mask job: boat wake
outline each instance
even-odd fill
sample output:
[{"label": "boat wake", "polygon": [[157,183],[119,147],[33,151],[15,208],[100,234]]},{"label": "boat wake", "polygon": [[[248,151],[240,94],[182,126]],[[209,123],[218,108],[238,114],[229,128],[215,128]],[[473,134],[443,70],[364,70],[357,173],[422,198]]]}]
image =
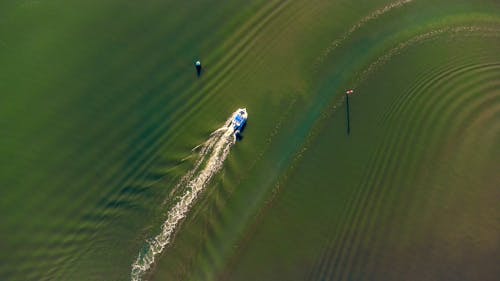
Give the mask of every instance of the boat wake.
[{"label": "boat wake", "polygon": [[231,125],[235,117],[241,109],[237,109],[223,126],[212,133],[207,141],[193,150],[199,150],[199,156],[193,168],[185,175],[181,179],[175,188],[181,188],[187,191],[179,198],[177,202],[168,213],[166,221],[162,225],[161,232],[153,238],[149,239],[144,247],[139,254],[136,260],[132,265],[131,280],[135,281],[142,280],[144,275],[151,267],[155,261],[155,257],[163,251],[166,245],[171,242],[172,235],[176,228],[189,211],[191,206],[201,192],[207,185],[212,177],[222,168],[223,164],[229,153],[232,146],[236,141],[236,137],[234,129]]}]

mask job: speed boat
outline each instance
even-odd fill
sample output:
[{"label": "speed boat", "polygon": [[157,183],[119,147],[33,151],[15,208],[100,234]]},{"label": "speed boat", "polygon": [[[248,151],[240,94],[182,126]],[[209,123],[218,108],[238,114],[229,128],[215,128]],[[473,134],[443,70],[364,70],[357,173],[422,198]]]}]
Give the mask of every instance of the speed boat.
[{"label": "speed boat", "polygon": [[247,108],[241,108],[236,111],[236,112],[229,126],[232,126],[233,130],[235,136],[237,136],[241,133],[244,128],[245,127],[248,116],[246,109]]}]

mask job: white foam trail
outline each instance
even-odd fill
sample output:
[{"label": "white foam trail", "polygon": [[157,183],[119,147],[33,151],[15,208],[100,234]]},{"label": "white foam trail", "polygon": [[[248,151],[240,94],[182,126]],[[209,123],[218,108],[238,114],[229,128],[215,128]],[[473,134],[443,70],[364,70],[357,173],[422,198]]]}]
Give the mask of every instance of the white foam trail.
[{"label": "white foam trail", "polygon": [[132,265],[131,280],[135,281],[142,280],[143,275],[148,271],[155,261],[155,257],[162,252],[166,245],[170,243],[172,235],[180,221],[185,217],[193,203],[201,192],[206,186],[212,177],[222,168],[223,164],[236,140],[233,132],[233,128],[229,125],[239,111],[235,111],[232,115],[226,122],[224,126],[213,132],[208,140],[200,146],[199,158],[192,169],[181,179],[175,188],[182,187],[186,189],[185,193],[181,196],[179,200],[168,213],[167,219],[162,226],[161,232],[153,238],[148,240],[145,247],[139,254],[136,260]]}]

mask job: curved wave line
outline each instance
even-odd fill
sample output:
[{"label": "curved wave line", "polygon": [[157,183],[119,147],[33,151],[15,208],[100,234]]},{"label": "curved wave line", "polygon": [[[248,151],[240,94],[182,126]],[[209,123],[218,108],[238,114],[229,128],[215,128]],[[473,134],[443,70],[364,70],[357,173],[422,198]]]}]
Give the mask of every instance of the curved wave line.
[{"label": "curved wave line", "polygon": [[448,27],[429,31],[429,32],[421,34],[399,44],[393,48],[383,55],[379,57],[372,63],[360,74],[360,78],[358,82],[365,80],[370,73],[371,73],[381,65],[385,64],[388,61],[395,55],[399,53],[404,49],[415,44],[434,38],[445,33],[450,33],[454,34],[461,33],[475,33],[480,31],[483,32],[491,32],[494,36],[499,36],[499,29],[489,28],[485,28],[477,26],[459,26],[455,27]]},{"label": "curved wave line", "polygon": [[368,15],[364,17],[355,24],[346,32],[339,38],[333,41],[317,59],[314,65],[317,66],[322,63],[329,54],[334,50],[343,42],[353,33],[362,27],[368,22],[376,19],[382,15],[392,10],[392,9],[401,7],[407,4],[412,2],[414,0],[402,0],[393,2],[385,6],[374,11]]}]

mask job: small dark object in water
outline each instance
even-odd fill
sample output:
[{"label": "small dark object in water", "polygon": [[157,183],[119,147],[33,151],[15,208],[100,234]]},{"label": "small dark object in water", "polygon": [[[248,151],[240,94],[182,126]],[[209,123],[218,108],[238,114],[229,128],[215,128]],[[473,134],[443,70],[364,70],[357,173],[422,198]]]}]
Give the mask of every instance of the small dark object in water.
[{"label": "small dark object in water", "polygon": [[197,76],[199,77],[201,74],[201,70],[202,68],[201,63],[199,60],[195,62],[195,66],[197,71]]}]

